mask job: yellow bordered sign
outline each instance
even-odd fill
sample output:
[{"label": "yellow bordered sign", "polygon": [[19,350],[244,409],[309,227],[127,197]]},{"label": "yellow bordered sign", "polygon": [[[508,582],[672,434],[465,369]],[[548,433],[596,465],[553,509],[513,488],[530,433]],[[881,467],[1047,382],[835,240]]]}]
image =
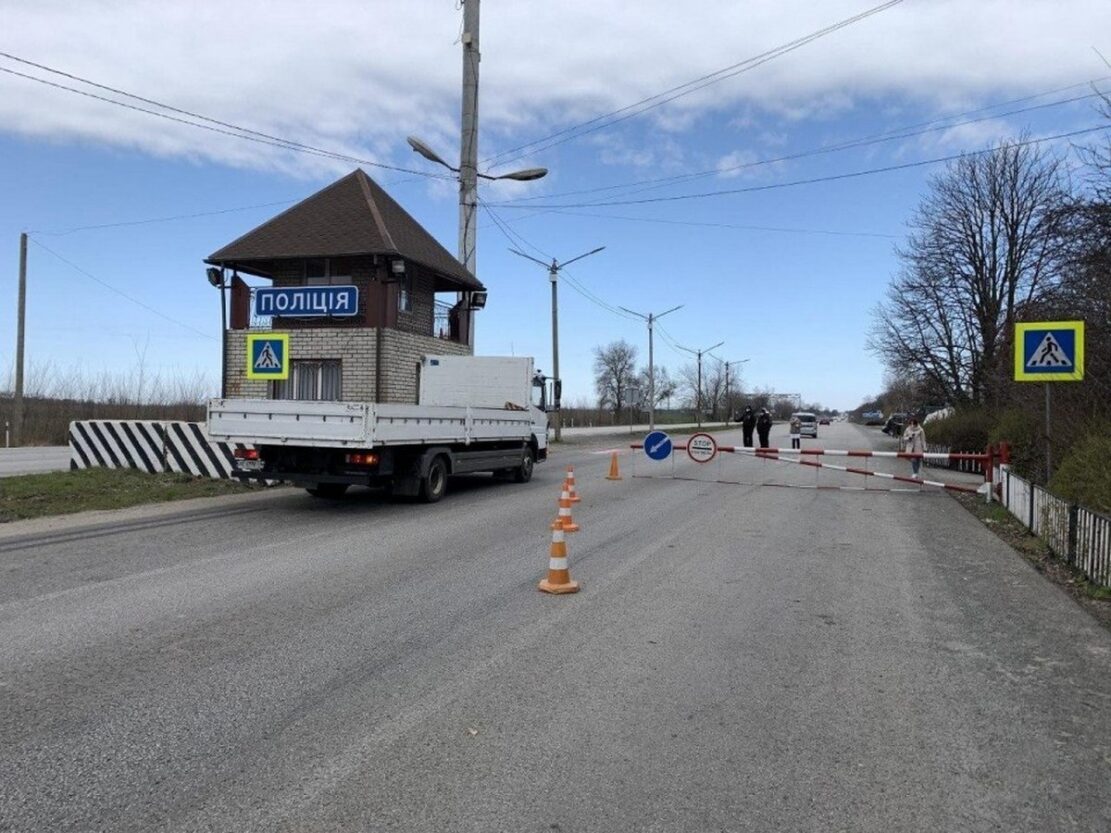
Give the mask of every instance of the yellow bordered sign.
[{"label": "yellow bordered sign", "polygon": [[290,359],[289,354],[289,335],[276,333],[249,333],[247,337],[247,378],[251,380],[286,380],[289,376]]},{"label": "yellow bordered sign", "polygon": [[1066,381],[1082,381],[1084,374],[1084,321],[1053,321],[1016,323],[1014,355],[1014,380],[1019,381],[1045,382]]}]

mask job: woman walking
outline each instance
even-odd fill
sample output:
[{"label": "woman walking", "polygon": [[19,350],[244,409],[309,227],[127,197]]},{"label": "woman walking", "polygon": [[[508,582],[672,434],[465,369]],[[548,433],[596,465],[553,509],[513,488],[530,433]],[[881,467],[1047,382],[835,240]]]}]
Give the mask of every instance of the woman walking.
[{"label": "woman walking", "polygon": [[[903,448],[905,452],[921,454],[926,452],[926,440],[924,429],[920,426],[917,417],[911,416],[902,437]],[[922,458],[916,457],[911,460],[912,473],[914,477],[918,477]]]}]

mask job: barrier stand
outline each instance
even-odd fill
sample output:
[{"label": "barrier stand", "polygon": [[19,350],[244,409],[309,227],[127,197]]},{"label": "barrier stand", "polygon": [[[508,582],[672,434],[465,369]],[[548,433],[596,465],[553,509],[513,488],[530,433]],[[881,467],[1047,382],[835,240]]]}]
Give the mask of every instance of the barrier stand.
[{"label": "barrier stand", "polygon": [[564,530],[559,521],[551,523],[552,537],[550,549],[548,576],[539,582],[538,589],[549,594],[566,594],[579,592],[580,584],[571,580]]},{"label": "barrier stand", "polygon": [[571,510],[571,505],[565,483],[562,489],[558,505],[559,506],[558,513],[555,523],[560,524],[561,528],[564,532],[577,532],[581,528],[573,521]]}]

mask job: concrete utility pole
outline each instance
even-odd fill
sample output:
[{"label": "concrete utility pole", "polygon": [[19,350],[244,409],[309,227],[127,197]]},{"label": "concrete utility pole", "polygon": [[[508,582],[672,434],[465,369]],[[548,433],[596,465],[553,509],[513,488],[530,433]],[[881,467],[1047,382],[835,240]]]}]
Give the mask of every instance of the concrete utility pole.
[{"label": "concrete utility pole", "polygon": [[[459,228],[458,259],[471,274],[476,274],[477,176],[478,148],[478,94],[480,53],[479,44],[480,0],[462,0],[464,16],[463,29],[460,37],[463,50],[463,78],[461,113],[461,144],[459,172]],[[458,300],[462,302],[461,319],[465,320],[468,345],[474,347],[474,314],[470,307],[470,293],[458,293]]]},{"label": "concrete utility pole", "polygon": [[650,313],[646,315],[623,307],[621,309],[646,321],[648,326],[649,344],[649,431],[655,431],[654,414],[655,395],[654,376],[654,363],[653,326],[655,320],[682,308],[683,305],[679,305],[657,315]]},{"label": "concrete utility pole", "polygon": [[748,358],[740,360],[736,360],[731,362],[725,361],[722,362],[725,368],[726,405],[727,413],[727,417],[726,421],[728,422],[732,416],[732,409],[730,379],[730,366],[741,364],[748,362]]},{"label": "concrete utility pole", "polygon": [[696,404],[696,424],[701,428],[702,410],[702,393],[701,389],[702,371],[702,356],[723,345],[724,341],[707,348],[698,350],[676,345],[680,349],[697,356],[697,381]]},{"label": "concrete utility pole", "polygon": [[20,250],[17,319],[17,330],[15,384],[12,425],[14,442],[17,447],[22,445],[22,433],[24,418],[24,355],[26,303],[27,235],[24,231],[20,236]]},{"label": "concrete utility pole", "polygon": [[[546,263],[515,249],[509,249],[514,253],[538,264],[548,270],[551,284],[551,303],[553,358],[552,377],[558,384],[560,380],[559,369],[558,319],[558,274],[561,269],[572,263],[604,250],[605,245],[560,263],[554,257],[550,264]],[[555,441],[561,440],[561,418],[557,409],[555,417]]]}]

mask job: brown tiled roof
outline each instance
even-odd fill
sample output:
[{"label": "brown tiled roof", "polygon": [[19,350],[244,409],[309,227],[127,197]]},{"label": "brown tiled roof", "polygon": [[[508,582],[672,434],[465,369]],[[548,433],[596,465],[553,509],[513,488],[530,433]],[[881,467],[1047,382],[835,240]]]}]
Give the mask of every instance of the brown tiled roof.
[{"label": "brown tiled roof", "polygon": [[437,275],[436,290],[484,289],[482,284],[371,178],[362,169],[357,169],[210,255],[207,263],[231,267],[240,266],[249,273],[251,263],[289,258],[350,256],[361,255],[395,255],[425,266]]}]

